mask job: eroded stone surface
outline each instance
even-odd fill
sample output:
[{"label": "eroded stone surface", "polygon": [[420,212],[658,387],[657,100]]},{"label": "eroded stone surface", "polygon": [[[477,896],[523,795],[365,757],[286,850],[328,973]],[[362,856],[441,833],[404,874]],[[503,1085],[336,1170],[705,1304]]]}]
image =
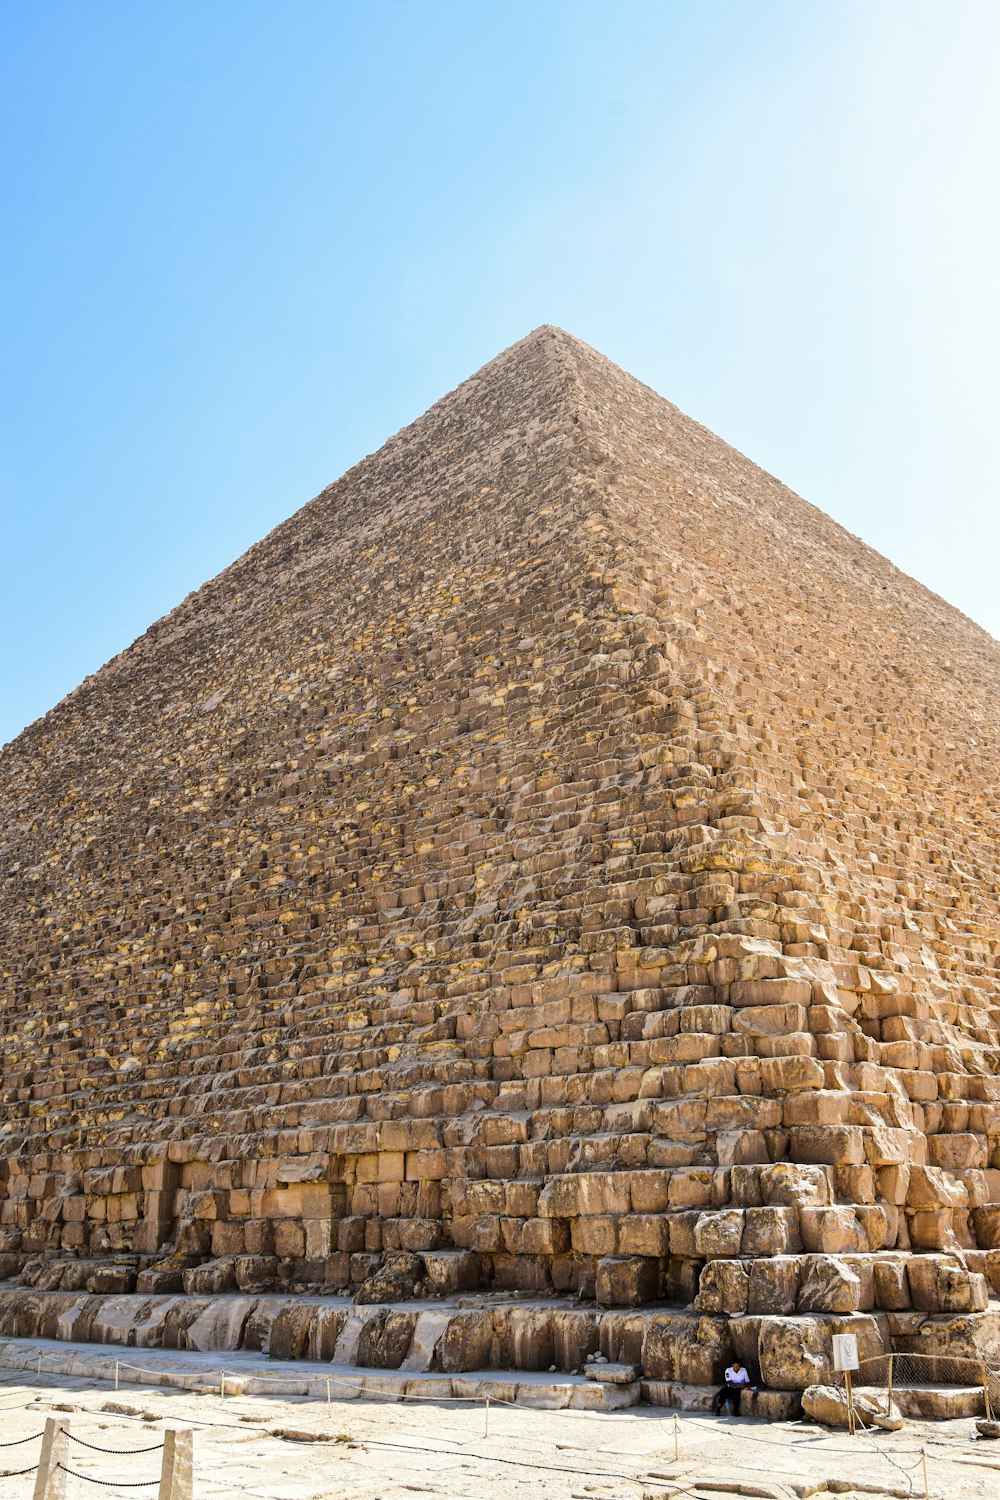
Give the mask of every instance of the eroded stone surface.
[{"label": "eroded stone surface", "polygon": [[[479,1285],[628,1306],[658,1300],[691,1307],[652,1360],[654,1381],[714,1381],[727,1344],[710,1331],[727,1315],[763,1366],[795,1365],[795,1385],[826,1379],[813,1316],[980,1316],[1000,1289],[1000,1088],[998,1057],[1000,651],[989,637],[643,386],[561,331],[543,328],[485,368],[200,590],[3,751],[0,761],[2,1088],[0,1272],[59,1298],[49,1319],[85,1338],[120,1338],[116,1311],[93,1297],[246,1294],[309,1285],[369,1298],[448,1295]],[[434,1342],[447,1362],[494,1350],[499,1328],[472,1311]],[[351,1342],[357,1320],[316,1332],[282,1311],[263,1334],[285,1345]],[[163,1341],[214,1336],[216,1311],[170,1310]],[[373,1335],[372,1360],[391,1361],[415,1329],[388,1315]],[[587,1344],[552,1315],[541,1343]]]}]

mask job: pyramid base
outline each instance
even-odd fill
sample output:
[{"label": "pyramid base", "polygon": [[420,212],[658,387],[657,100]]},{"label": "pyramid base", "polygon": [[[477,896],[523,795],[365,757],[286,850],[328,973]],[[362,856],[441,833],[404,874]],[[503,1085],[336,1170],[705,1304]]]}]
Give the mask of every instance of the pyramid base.
[{"label": "pyramid base", "polygon": [[[1000,1365],[1000,1302],[974,1314],[928,1315],[918,1313],[725,1317],[662,1307],[614,1310],[557,1299],[524,1299],[476,1293],[446,1299],[360,1304],[344,1298],[304,1294],[216,1295],[42,1291],[9,1285],[0,1288],[0,1337],[116,1346],[122,1350],[204,1355],[265,1354],[274,1362],[320,1362],[331,1375],[346,1367],[412,1376],[459,1376],[484,1371],[583,1376],[593,1355],[634,1368],[634,1379],[621,1385],[591,1380],[591,1385],[687,1410],[708,1410],[729,1361],[739,1356],[762,1388],[746,1413],[777,1420],[797,1415],[800,1392],[812,1384],[833,1383],[832,1334],[851,1331],[858,1337],[862,1383],[885,1384],[886,1355],[917,1356],[921,1371],[906,1405],[914,1414],[952,1416],[958,1387],[965,1388],[965,1404],[976,1405],[977,1369]],[[605,1405],[616,1397],[579,1398]],[[934,1399],[932,1390],[957,1391]]]}]

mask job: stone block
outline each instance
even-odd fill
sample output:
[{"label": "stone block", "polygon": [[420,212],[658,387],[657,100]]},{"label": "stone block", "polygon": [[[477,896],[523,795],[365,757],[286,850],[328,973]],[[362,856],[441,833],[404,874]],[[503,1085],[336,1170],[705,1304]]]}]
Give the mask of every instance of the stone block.
[{"label": "stone block", "polygon": [[697,1255],[707,1258],[719,1256],[735,1256],[739,1254],[744,1230],[745,1212],[739,1209],[727,1209],[718,1211],[706,1211],[698,1215],[694,1225],[694,1247]]},{"label": "stone block", "polygon": [[751,1262],[747,1306],[747,1313],[777,1315],[794,1313],[796,1307],[801,1273],[801,1258],[797,1256],[775,1256],[767,1259],[756,1259]]},{"label": "stone block", "polygon": [[599,1305],[607,1307],[629,1307],[638,1306],[655,1299],[659,1282],[659,1266],[655,1258],[639,1256],[605,1256],[598,1262],[595,1295]]},{"label": "stone block", "polygon": [[849,1313],[858,1311],[862,1305],[861,1280],[855,1269],[843,1259],[826,1255],[807,1255],[802,1258],[802,1275],[797,1301],[797,1311],[804,1313],[828,1312],[833,1313]]}]

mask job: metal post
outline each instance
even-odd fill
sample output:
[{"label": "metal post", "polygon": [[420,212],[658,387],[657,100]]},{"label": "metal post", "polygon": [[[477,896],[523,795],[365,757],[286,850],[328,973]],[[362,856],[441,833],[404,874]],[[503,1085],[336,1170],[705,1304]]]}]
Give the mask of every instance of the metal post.
[{"label": "metal post", "polygon": [[32,1500],[64,1500],[66,1492],[66,1472],[62,1466],[68,1457],[68,1448],[66,1432],[62,1421],[51,1418],[46,1420]]},{"label": "metal post", "polygon": [[164,1442],[160,1481],[157,1500],[192,1500],[193,1478],[193,1443],[191,1430],[176,1431],[168,1430],[164,1434]]},{"label": "metal post", "polygon": [[853,1402],[852,1381],[851,1370],[845,1371],[845,1377],[848,1412],[848,1429],[851,1436],[855,1436],[855,1423]]}]

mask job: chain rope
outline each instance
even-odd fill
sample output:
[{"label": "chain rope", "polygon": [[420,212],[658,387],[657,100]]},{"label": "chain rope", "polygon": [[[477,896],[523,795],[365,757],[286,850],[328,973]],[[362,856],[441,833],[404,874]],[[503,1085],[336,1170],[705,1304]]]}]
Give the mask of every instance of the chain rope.
[{"label": "chain rope", "polygon": [[162,1442],[148,1447],[137,1449],[117,1449],[104,1447],[90,1443],[72,1433],[69,1429],[65,1429],[67,1437],[73,1442],[93,1451],[112,1454],[119,1456],[131,1456],[145,1454],[161,1450],[165,1446]]},{"label": "chain rope", "polygon": [[7,1448],[34,1441],[43,1436],[42,1431],[37,1434],[6,1442],[0,1442],[0,1448]]},{"label": "chain rope", "polygon": [[134,1488],[151,1487],[160,1483],[160,1478],[147,1481],[127,1481],[115,1479],[109,1480],[99,1479],[70,1469],[60,1462],[56,1465],[59,1469],[77,1479],[93,1484],[105,1487],[122,1488]]}]

